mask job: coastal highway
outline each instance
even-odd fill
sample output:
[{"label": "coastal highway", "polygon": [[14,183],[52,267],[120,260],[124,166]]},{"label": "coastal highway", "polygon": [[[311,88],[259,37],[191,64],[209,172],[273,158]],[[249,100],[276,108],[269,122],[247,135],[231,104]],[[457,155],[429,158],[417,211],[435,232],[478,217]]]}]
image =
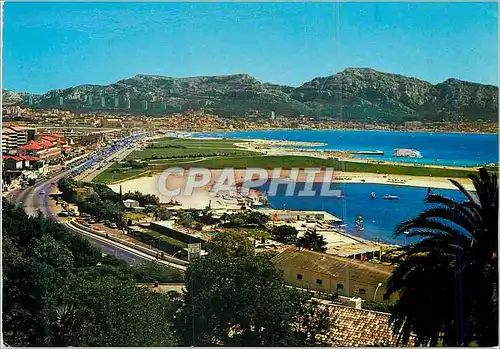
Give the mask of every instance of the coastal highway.
[{"label": "coastal highway", "polygon": [[[10,197],[10,201],[16,203],[23,203],[27,215],[36,215],[39,210],[47,219],[58,220],[58,217],[54,215],[51,211],[49,203],[49,196],[53,186],[52,182],[56,182],[72,170],[68,170],[57,174],[51,178],[44,179],[39,181],[32,186],[28,187],[24,190],[18,190],[12,193]],[[134,251],[97,237],[66,225],[67,229],[75,233],[82,235],[98,248],[103,253],[114,256],[125,261],[130,265],[135,265],[143,263],[154,258],[148,256],[142,253]]]},{"label": "coastal highway", "polygon": [[[36,215],[39,211],[47,218],[56,221],[60,220],[51,211],[49,200],[49,196],[58,180],[71,174],[76,169],[68,169],[46,178],[38,180],[34,185],[28,187],[24,190],[15,190],[6,196],[9,201],[23,205],[25,210],[28,215]],[[98,237],[66,224],[66,227],[74,233],[78,233],[86,238],[103,252],[109,255],[113,255],[125,261],[131,265],[139,264],[149,260],[153,260],[156,258],[111,241]],[[164,264],[173,264],[164,261],[160,261]],[[114,152],[120,152],[119,148]]]}]

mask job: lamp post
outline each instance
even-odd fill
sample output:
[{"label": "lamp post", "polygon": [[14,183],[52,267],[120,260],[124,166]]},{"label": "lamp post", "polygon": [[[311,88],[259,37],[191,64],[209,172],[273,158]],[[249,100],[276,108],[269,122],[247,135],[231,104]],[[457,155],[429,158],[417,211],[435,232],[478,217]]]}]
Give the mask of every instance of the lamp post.
[{"label": "lamp post", "polygon": [[377,288],[375,290],[373,298],[373,301],[375,301],[377,292],[378,290],[382,285],[382,283],[378,283]]}]

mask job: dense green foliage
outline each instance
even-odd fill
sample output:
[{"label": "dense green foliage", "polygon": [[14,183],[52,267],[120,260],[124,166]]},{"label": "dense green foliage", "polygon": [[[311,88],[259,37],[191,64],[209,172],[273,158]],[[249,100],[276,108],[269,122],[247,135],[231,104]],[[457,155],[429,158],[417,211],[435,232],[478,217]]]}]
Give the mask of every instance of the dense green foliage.
[{"label": "dense green foliage", "polygon": [[40,217],[28,218],[22,209],[4,201],[2,238],[3,248],[3,338],[10,346],[145,346],[204,345],[293,345],[298,346],[323,344],[326,338],[322,336],[330,326],[331,319],[327,311],[301,293],[286,287],[279,274],[270,261],[272,254],[256,254],[248,240],[242,235],[221,234],[216,238],[210,255],[193,263],[189,268],[185,295],[155,293],[136,286],[136,282],[178,282],[183,278],[178,272],[153,263],[131,267],[110,256],[103,257],[99,251],[82,238],[69,232],[60,224]]},{"label": "dense green foliage", "polygon": [[271,234],[279,241],[283,243],[291,244],[295,244],[297,242],[297,238],[298,232],[296,228],[292,226],[285,224],[283,225],[278,226],[274,227],[271,231]]},{"label": "dense green foliage", "polygon": [[265,224],[270,220],[269,216],[263,213],[255,211],[242,211],[237,213],[229,214],[226,213],[221,216],[220,220],[223,225],[229,227],[256,227],[261,226]]},{"label": "dense green foliage", "polygon": [[87,213],[100,220],[113,222],[118,224],[123,225],[123,215],[124,207],[120,197],[120,194],[116,193],[104,184],[78,182],[72,179],[62,178],[58,183],[58,187],[62,194],[63,198],[66,202],[76,204],[80,212]]},{"label": "dense green foliage", "polygon": [[397,329],[402,329],[400,336],[401,343],[406,343],[411,333],[415,333],[419,344],[459,346],[475,343],[481,346],[498,346],[498,183],[496,175],[490,176],[485,169],[481,169],[478,176],[470,176],[475,188],[475,192],[467,192],[459,183],[451,181],[464,194],[466,201],[457,202],[439,195],[432,195],[427,198],[428,203],[435,205],[411,220],[402,223],[397,227],[395,235],[406,233],[410,236],[420,236],[422,240],[399,250],[399,256],[395,258],[397,265],[389,281],[387,290],[388,294],[397,292],[401,295],[393,310],[391,320]]},{"label": "dense green foliage", "polygon": [[157,196],[150,194],[144,194],[139,191],[132,192],[128,192],[123,194],[123,198],[124,200],[129,199],[135,200],[139,202],[139,205],[143,207],[149,205],[159,205],[159,199]]},{"label": "dense green foliage", "polygon": [[125,207],[122,200],[130,199],[138,201],[140,206],[153,206],[152,209],[156,216],[161,217],[169,217],[170,213],[157,207],[159,204],[159,198],[151,194],[144,194],[138,191],[132,192],[128,192],[122,195],[115,192],[104,184],[79,182],[72,179],[63,178],[58,182],[58,186],[62,193],[63,199],[67,202],[76,204],[80,212],[88,213],[99,220],[113,222],[120,226],[126,226],[127,222],[124,217]]},{"label": "dense green foliage", "polygon": [[194,261],[189,267],[186,277],[186,292],[183,297],[184,303],[177,320],[181,344],[187,346],[290,346],[319,345],[324,344],[322,335],[329,327],[331,319],[327,311],[302,293],[285,286],[279,272],[275,269],[268,254],[256,254],[244,236],[219,234],[214,240],[215,248],[207,257]]},{"label": "dense green foliage", "polygon": [[326,247],[327,243],[323,235],[317,233],[315,229],[309,229],[297,240],[296,245],[300,249],[304,249],[316,251],[321,252],[326,252],[327,248]]},{"label": "dense green foliage", "polygon": [[99,251],[85,240],[69,232],[60,224],[40,217],[28,218],[22,209],[3,201],[2,220],[3,270],[3,340],[11,346],[168,346],[176,344],[170,320],[178,306],[170,297],[135,287],[137,281],[147,282],[153,279],[165,282],[179,281],[183,278],[179,273],[158,265],[148,264],[132,268],[110,256],[103,257]]}]

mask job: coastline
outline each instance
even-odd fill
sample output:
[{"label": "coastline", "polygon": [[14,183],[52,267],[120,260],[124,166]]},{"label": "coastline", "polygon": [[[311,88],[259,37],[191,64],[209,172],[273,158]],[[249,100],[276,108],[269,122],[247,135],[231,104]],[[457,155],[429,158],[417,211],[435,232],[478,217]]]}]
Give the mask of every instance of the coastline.
[{"label": "coastline", "polygon": [[[266,131],[292,131],[296,130],[305,131],[357,131],[361,132],[366,131],[393,132],[416,133],[462,134],[483,135],[498,135],[498,132],[468,131],[454,131],[435,129],[437,130],[399,130],[395,129],[361,128],[299,128],[277,127],[258,127],[249,129],[248,128],[232,129],[222,129],[216,128],[204,130],[199,130],[187,131],[194,133],[205,133],[220,132],[224,133],[243,132]],[[185,131],[178,131],[181,132],[187,132]]]},{"label": "coastline", "polygon": [[[351,184],[378,184],[392,186],[402,186],[422,188],[445,189],[459,190],[446,178],[423,177],[419,176],[388,175],[372,173],[342,172],[334,172],[332,178],[326,178],[327,182],[340,185]],[[173,199],[178,200],[181,195],[175,196],[166,196],[161,194],[158,186],[162,185],[169,190],[174,190],[178,188],[183,188],[186,182],[189,177],[187,171],[182,175],[170,175],[165,184],[160,183],[160,173],[149,176],[141,176],[136,178],[115,182],[107,185],[112,189],[118,192],[121,185],[123,192],[139,190],[145,194],[153,194],[160,197],[160,201],[165,203]],[[192,202],[202,201],[202,207],[207,206],[212,198],[209,193],[216,180],[221,174],[223,170],[215,169],[210,170],[213,179],[206,185],[195,189],[189,201],[185,197],[183,201]],[[290,178],[290,170],[282,170],[279,176],[273,176],[273,170],[268,170],[268,179],[281,179]],[[235,184],[240,186],[243,182],[245,169],[237,169],[235,172]],[[475,189],[469,179],[461,178],[452,178],[469,190]],[[323,183],[325,180],[326,170],[323,169],[314,176],[313,183]],[[298,172],[295,182],[301,183],[306,181],[308,174],[302,170]]]}]

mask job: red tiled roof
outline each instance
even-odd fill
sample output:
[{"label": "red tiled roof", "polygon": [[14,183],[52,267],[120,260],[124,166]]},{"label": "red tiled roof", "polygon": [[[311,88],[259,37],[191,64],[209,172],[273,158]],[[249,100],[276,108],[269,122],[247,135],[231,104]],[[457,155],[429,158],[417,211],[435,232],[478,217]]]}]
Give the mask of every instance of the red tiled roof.
[{"label": "red tiled roof", "polygon": [[2,160],[7,161],[5,160],[10,160],[19,161],[17,162],[23,161],[23,158],[19,157],[19,156],[3,155],[2,156]]},{"label": "red tiled roof", "polygon": [[22,150],[40,150],[45,148],[36,143],[30,143],[20,147],[19,149]]},{"label": "red tiled roof", "polygon": [[38,141],[38,144],[42,146],[49,147],[53,146],[53,145],[50,141],[44,140],[40,140],[42,141]]},{"label": "red tiled roof", "polygon": [[24,156],[20,156],[24,159],[30,161],[39,161],[40,159],[39,157],[28,155]]},{"label": "red tiled roof", "polygon": [[[338,347],[346,346],[363,347],[378,345],[396,347],[397,345],[397,336],[393,334],[391,326],[389,322],[390,314],[361,309],[357,309],[343,306],[329,305],[329,310],[333,320],[331,331],[329,335],[333,346]],[[415,346],[414,339],[410,338],[408,346]]]},{"label": "red tiled roof", "polygon": [[43,140],[45,140],[51,142],[56,142],[57,140],[56,138],[49,136],[44,136],[40,138]]}]

